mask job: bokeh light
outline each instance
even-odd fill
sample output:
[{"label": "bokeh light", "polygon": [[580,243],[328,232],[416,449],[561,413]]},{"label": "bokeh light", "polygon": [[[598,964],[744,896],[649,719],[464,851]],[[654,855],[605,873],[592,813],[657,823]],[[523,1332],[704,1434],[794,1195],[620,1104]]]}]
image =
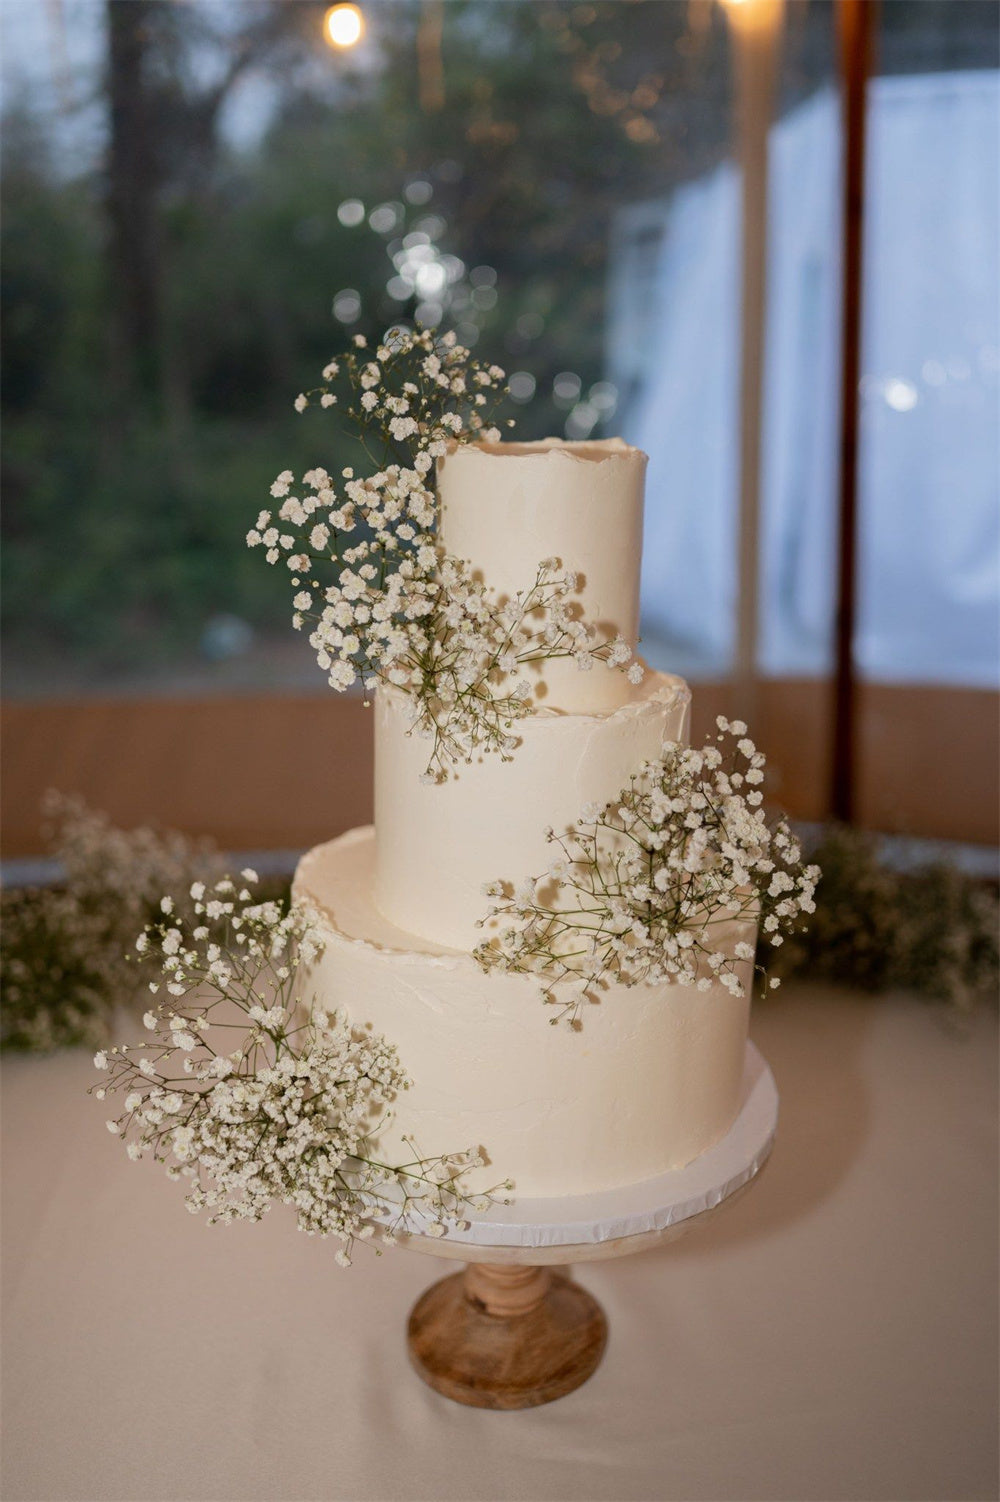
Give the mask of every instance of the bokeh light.
[{"label": "bokeh light", "polygon": [[905,412],[912,410],[919,400],[919,394],[916,387],[912,382],[899,378],[890,378],[884,384],[884,397],[887,404],[896,411]]},{"label": "bokeh light", "polygon": [[350,48],[359,42],[364,32],[364,21],[360,10],[357,5],[344,3],[332,6],[326,13],[324,20],[324,34],[329,44],[342,49]]},{"label": "bokeh light", "polygon": [[337,215],[340,223],[346,227],[354,227],[362,223],[365,217],[365,204],[360,200],[355,198],[342,201],[337,210]]},{"label": "bokeh light", "polygon": [[520,370],[513,373],[509,379],[509,393],[512,401],[519,404],[525,404],[533,399],[536,389],[536,379],[529,371]]},{"label": "bokeh light", "polygon": [[386,202],[380,204],[373,209],[369,216],[369,224],[375,232],[386,236],[396,230],[403,221],[405,216],[405,211],[402,204],[395,202]]},{"label": "bokeh light", "polygon": [[553,400],[556,406],[566,409],[573,407],[580,398],[582,383],[580,376],[574,372],[564,371],[556,375],[553,382]]},{"label": "bokeh light", "polygon": [[357,290],[348,288],[340,291],[333,299],[332,310],[335,318],[342,323],[350,325],[359,319],[362,307],[362,300]]},{"label": "bokeh light", "polygon": [[416,206],[421,206],[429,202],[433,195],[433,188],[431,183],[424,179],[415,179],[406,186],[403,195],[407,202]]}]

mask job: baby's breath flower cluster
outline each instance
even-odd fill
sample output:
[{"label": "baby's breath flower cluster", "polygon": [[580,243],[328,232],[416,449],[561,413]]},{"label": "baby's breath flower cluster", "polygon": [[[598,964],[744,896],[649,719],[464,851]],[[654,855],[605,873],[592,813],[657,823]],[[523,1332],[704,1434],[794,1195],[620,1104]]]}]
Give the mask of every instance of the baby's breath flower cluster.
[{"label": "baby's breath flower cluster", "polygon": [[45,839],[60,868],[57,886],[4,890],[0,909],[4,990],[0,1037],[3,1047],[40,1051],[80,1043],[95,1047],[107,1041],[114,1008],[127,1001],[145,975],[126,955],[138,928],[156,911],[162,893],[170,892],[182,906],[193,880],[221,874],[221,862],[211,843],[141,827],[130,831],[114,827],[105,814],[89,808],[81,798],[49,791],[42,802]]},{"label": "baby's breath flower cluster", "polygon": [[[574,616],[568,598],[576,586],[575,575],[561,573],[557,559],[542,560],[531,588],[501,602],[473,575],[468,565],[438,552],[436,567],[425,575],[406,561],[389,581],[385,597],[393,603],[393,625],[380,642],[369,635],[368,656],[378,662],[381,682],[407,693],[413,701],[415,734],[431,742],[423,781],[443,781],[456,761],[470,762],[477,751],[488,750],[509,760],[517,744],[513,723],[532,712],[531,683],[523,675],[532,665],[559,657],[575,657],[581,669],[591,669],[596,661],[615,667],[629,662],[632,652],[623,638],[599,642],[593,629]],[[628,672],[641,678],[642,668],[634,662]]]},{"label": "baby's breath flower cluster", "polygon": [[547,832],[560,853],[547,871],[514,889],[504,880],[487,884],[491,918],[502,920],[501,931],[475,948],[475,957],[484,969],[537,973],[543,981],[543,996],[576,1026],[585,1000],[593,1001],[611,978],[626,985],[665,980],[706,990],[719,983],[734,995],[744,994],[740,969],[754,960],[755,948],[745,935],[759,924],[764,941],[777,948],[805,915],[813,912],[818,866],[802,866],[800,847],[783,820],[770,827],[761,806],[764,757],[747,737],[745,724],[719,717],[717,739],[699,750],[669,743],[659,761],[646,762],[617,799],[605,806],[590,805],[565,833]]},{"label": "baby's breath flower cluster", "polygon": [[485,1161],[478,1148],[424,1160],[417,1152],[403,1165],[382,1162],[374,1144],[394,1097],[409,1084],[394,1048],[378,1034],[317,1008],[307,1013],[297,989],[297,971],[322,949],[310,909],[254,899],[255,872],[244,870],[240,879],[192,884],[193,919],[180,917],[171,898],[162,901],[162,920],[146,929],[135,944],[140,956],[156,955],[161,976],[148,987],[158,999],[144,1015],[147,1041],[98,1051],[93,1062],[108,1077],[91,1091],[100,1099],[119,1096],[118,1113],[106,1123],[134,1161],[148,1153],[165,1164],[168,1178],[187,1182],[186,1204],[192,1213],[207,1211],[209,1224],[260,1220],[277,1201],[294,1206],[300,1229],[343,1242],[336,1260],[348,1266],[353,1244],[376,1236],[390,1245],[399,1229],[408,1229],[416,1206],[424,1234],[441,1235],[468,1202],[462,1176]]},{"label": "baby's breath flower cluster", "polygon": [[[325,367],[323,386],[299,396],[296,407],[337,405],[360,434],[373,469],[363,477],[346,468],[337,482],[322,467],[308,471],[297,485],[291,471],[282,471],[270,489],[278,511],[263,510],[247,537],[248,547],[263,547],[268,563],[288,566],[294,593],[293,626],[306,630],[331,687],[341,692],[360,682],[366,691],[383,682],[413,697],[417,732],[432,740],[426,775],[440,781],[455,763],[483,750],[510,755],[512,722],[531,712],[530,686],[522,676],[525,668],[556,657],[574,657],[582,670],[599,663],[626,668],[633,683],[643,674],[624,639],[600,640],[595,629],[578,619],[570,600],[578,580],[555,559],[541,561],[535,579],[511,599],[500,602],[463,561],[445,552],[437,540],[433,467],[455,443],[500,440],[490,414],[506,392],[503,370],[475,362],[453,334],[395,331],[371,358],[360,334],[349,354]],[[342,404],[332,387],[338,380],[350,395]]]}]

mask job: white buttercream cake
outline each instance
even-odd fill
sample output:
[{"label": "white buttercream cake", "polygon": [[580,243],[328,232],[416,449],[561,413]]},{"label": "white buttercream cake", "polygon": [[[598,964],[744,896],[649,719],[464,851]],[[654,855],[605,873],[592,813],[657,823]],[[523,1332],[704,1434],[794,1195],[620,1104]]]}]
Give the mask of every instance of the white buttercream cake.
[{"label": "white buttercream cake", "polygon": [[[316,999],[372,1026],[396,1045],[413,1087],[399,1098],[379,1144],[398,1158],[405,1135],[428,1157],[482,1145],[490,1163],[471,1178],[474,1189],[510,1177],[518,1197],[578,1195],[636,1182],[686,1164],[724,1134],[738,1113],[753,961],[736,961],[745,995],[737,998],[715,981],[707,991],[668,982],[609,986],[584,1014],[580,1030],[551,1025],[536,976],[482,971],[472,956],[489,902],[482,885],[497,878],[519,881],[545,871],[552,857],[544,830],[569,825],[587,804],[609,802],[665,743],[688,740],[689,691],[681,679],[648,671],[639,686],[603,665],[581,673],[572,660],[543,662],[532,683],[537,710],[513,727],[518,743],[509,761],[488,753],[439,782],[421,781],[428,744],[410,733],[414,708],[402,692],[380,688],[376,693],[375,827],[355,830],[306,854],[295,876],[295,893],[318,908],[325,947],[309,978]],[[645,455],[619,440],[574,443],[546,440],[540,443],[458,446],[438,465],[442,541],[502,594],[526,587],[544,557],[579,573],[582,617],[636,645]],[[753,926],[732,926],[731,942],[754,938]]]}]

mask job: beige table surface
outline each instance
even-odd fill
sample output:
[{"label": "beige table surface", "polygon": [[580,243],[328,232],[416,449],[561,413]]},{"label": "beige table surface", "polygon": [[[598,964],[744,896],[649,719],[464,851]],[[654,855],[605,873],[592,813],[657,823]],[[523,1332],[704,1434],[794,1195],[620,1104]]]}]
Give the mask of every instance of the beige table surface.
[{"label": "beige table surface", "polygon": [[259,1226],[207,1229],[153,1164],[131,1165],[104,1128],[105,1108],[81,1094],[94,1077],[88,1054],[4,1063],[3,1502],[48,1499],[271,1502],[514,1499],[645,1499],[823,1499],[975,1499],[997,1497],[996,1018],[983,1012],[961,1025],[906,997],[877,1001],[792,988],[756,1011],[753,1034],[776,1076],[783,1106],[776,1149],[762,1180],[726,1215],[664,1248],[578,1270],[609,1313],[611,1341],[599,1373],[577,1393],[543,1409],[501,1414],[458,1407],[425,1388],[405,1365],[405,1315],[420,1290],[450,1268],[411,1252],[360,1258],[347,1273],[333,1266],[331,1245],[303,1236],[278,1212]]}]

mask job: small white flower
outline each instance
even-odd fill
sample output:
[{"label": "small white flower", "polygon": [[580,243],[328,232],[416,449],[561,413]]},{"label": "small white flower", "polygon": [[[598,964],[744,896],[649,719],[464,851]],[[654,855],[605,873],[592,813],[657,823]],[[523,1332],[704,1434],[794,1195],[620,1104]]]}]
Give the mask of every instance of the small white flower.
[{"label": "small white flower", "polygon": [[[737,997],[744,995],[747,971],[735,967],[753,964],[755,944],[734,936],[728,922],[718,942],[711,942],[712,926],[720,917],[755,920],[775,948],[811,906],[818,871],[799,867],[799,851],[783,826],[770,831],[759,808],[760,793],[742,790],[740,777],[724,766],[722,754],[712,745],[698,751],[669,743],[658,760],[645,763],[610,806],[588,805],[569,830],[545,833],[561,847],[561,856],[549,865],[548,878],[524,879],[512,887],[491,882],[484,891],[494,899],[487,911],[504,924],[497,936],[477,946],[475,957],[484,968],[536,973],[544,983],[543,995],[574,1021],[589,987],[611,973],[627,985],[668,980],[707,993],[716,985]],[[747,740],[730,751],[762,770],[763,758]],[[720,736],[744,734],[723,719]],[[768,855],[772,842],[780,861]]]}]

